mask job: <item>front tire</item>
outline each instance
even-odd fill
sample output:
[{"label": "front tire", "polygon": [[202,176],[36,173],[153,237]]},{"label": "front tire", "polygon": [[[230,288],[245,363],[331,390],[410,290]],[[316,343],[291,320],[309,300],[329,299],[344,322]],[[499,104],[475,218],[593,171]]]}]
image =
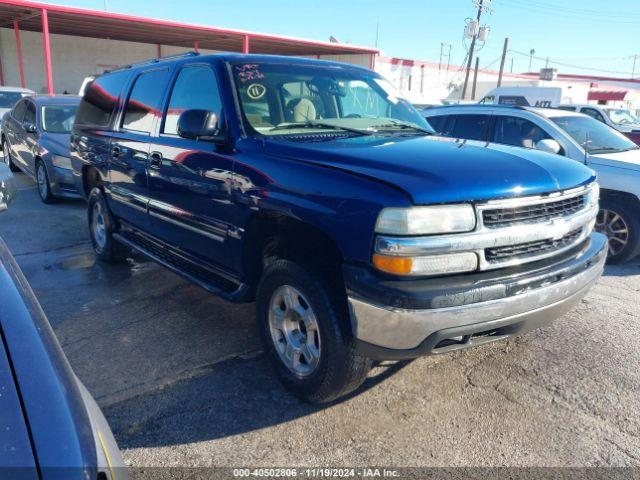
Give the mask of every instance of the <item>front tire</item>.
[{"label": "front tire", "polygon": [[264,346],[282,383],[297,395],[312,403],[326,403],[349,393],[358,388],[364,381],[371,367],[371,359],[355,354],[355,346],[349,327],[347,308],[340,299],[340,294],[330,288],[331,283],[313,269],[306,269],[293,261],[280,259],[275,261],[265,269],[257,290],[257,316]]},{"label": "front tire", "polygon": [[640,209],[634,207],[623,201],[613,198],[605,198],[600,200],[600,209],[596,221],[595,230],[608,236],[608,253],[607,262],[611,264],[616,264],[623,263],[635,257],[640,251]]},{"label": "front tire", "polygon": [[2,145],[3,157],[4,161],[9,167],[12,172],[16,172],[20,171],[18,167],[14,164],[12,160],[11,155],[7,141],[4,138],[2,141]]},{"label": "front tire", "polygon": [[94,187],[90,193],[87,204],[88,210],[88,214],[89,234],[95,255],[101,260],[108,263],[118,263],[124,261],[127,257],[129,250],[123,245],[116,240],[113,236],[115,229],[115,221],[108,208],[103,191],[98,187]]},{"label": "front tire", "polygon": [[51,204],[56,201],[56,197],[52,194],[48,174],[46,168],[44,164],[40,159],[36,163],[36,177],[38,192],[42,202],[46,204]]}]

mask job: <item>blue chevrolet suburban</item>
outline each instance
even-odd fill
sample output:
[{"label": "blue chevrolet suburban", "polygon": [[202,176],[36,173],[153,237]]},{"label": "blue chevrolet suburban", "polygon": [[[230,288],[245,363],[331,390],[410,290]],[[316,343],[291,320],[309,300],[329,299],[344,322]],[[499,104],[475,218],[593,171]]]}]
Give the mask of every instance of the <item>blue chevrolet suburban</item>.
[{"label": "blue chevrolet suburban", "polygon": [[601,274],[606,256],[606,237],[593,232],[599,193],[594,172],[583,165],[537,151],[436,136],[426,121],[379,74],[356,66],[300,58],[230,54],[203,56],[188,54],[123,67],[100,76],[89,85],[78,110],[70,145],[75,180],[88,199],[88,229],[96,256],[105,261],[120,261],[133,249],[232,302],[255,301],[261,336],[281,381],[296,394],[312,402],[329,402],[359,387],[375,360],[412,358],[480,345],[527,331],[557,317],[575,305]]}]

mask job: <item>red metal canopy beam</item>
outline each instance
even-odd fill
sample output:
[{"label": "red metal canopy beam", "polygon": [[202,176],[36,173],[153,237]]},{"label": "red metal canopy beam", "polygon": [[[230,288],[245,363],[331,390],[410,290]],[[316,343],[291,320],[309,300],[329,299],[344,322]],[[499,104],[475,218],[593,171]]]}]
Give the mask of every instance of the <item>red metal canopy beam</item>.
[{"label": "red metal canopy beam", "polygon": [[249,54],[250,50],[250,39],[249,35],[244,35],[242,40],[242,53],[245,54]]},{"label": "red metal canopy beam", "polygon": [[20,32],[17,20],[14,20],[13,23],[15,36],[18,61],[20,81],[21,88],[25,88],[26,82],[25,84],[24,66],[22,52],[22,46],[20,36]]},{"label": "red metal canopy beam", "polygon": [[43,42],[45,58],[45,67],[47,83],[47,90],[49,94],[54,94],[53,83],[53,74],[52,69],[51,50],[49,29],[48,14],[47,9],[42,9],[42,22]]}]

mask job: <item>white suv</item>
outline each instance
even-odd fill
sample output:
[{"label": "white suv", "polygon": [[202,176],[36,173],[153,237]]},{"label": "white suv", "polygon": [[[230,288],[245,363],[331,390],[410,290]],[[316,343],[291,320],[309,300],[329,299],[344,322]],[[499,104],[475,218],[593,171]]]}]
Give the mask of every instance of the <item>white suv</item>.
[{"label": "white suv", "polygon": [[596,228],[609,237],[609,263],[618,263],[626,261],[640,253],[640,147],[614,129],[584,114],[557,109],[484,105],[467,105],[432,108],[422,113],[435,130],[442,135],[462,139],[497,143],[537,149],[561,155],[586,164],[597,172],[602,192]]}]

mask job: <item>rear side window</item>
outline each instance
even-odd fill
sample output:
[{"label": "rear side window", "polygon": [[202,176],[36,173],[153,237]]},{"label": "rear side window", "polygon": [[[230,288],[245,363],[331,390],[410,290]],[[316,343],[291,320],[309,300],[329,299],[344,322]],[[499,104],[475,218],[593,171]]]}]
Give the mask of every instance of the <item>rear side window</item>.
[{"label": "rear side window", "polygon": [[454,115],[454,124],[449,136],[457,138],[475,140],[485,140],[485,130],[489,116],[485,115]]},{"label": "rear side window", "polygon": [[79,106],[75,124],[101,127],[105,127],[110,125],[118,100],[122,88],[129,75],[130,71],[121,71],[99,77],[88,86],[81,102]]},{"label": "rear side window", "polygon": [[603,123],[606,123],[605,120],[598,110],[597,112],[597,110],[590,108],[582,108],[581,113],[585,114]]},{"label": "rear side window", "polygon": [[557,108],[562,110],[569,111],[576,111],[576,107],[570,106],[558,106]]},{"label": "rear side window", "polygon": [[27,101],[23,100],[17,103],[14,108],[12,114],[15,120],[19,122],[22,122],[26,108],[26,102]]},{"label": "rear side window", "polygon": [[448,116],[444,115],[440,115],[438,116],[434,116],[426,117],[427,121],[435,131],[442,134],[446,126],[446,123]]},{"label": "rear side window", "polygon": [[179,73],[172,91],[166,115],[163,132],[167,134],[177,134],[177,124],[179,116],[183,111],[194,109],[212,111],[220,115],[221,113],[221,99],[217,82],[215,75],[212,69],[207,66],[197,65],[184,67]]},{"label": "rear side window", "polygon": [[528,148],[534,148],[536,143],[541,140],[553,138],[547,132],[530,121],[522,118],[505,116],[496,116],[494,142],[498,143]]},{"label": "rear side window", "polygon": [[139,75],[135,81],[125,108],[125,113],[122,125],[125,129],[147,133],[152,131],[155,118],[160,116],[160,109],[163,97],[168,81],[168,70],[163,69],[145,72]]}]

